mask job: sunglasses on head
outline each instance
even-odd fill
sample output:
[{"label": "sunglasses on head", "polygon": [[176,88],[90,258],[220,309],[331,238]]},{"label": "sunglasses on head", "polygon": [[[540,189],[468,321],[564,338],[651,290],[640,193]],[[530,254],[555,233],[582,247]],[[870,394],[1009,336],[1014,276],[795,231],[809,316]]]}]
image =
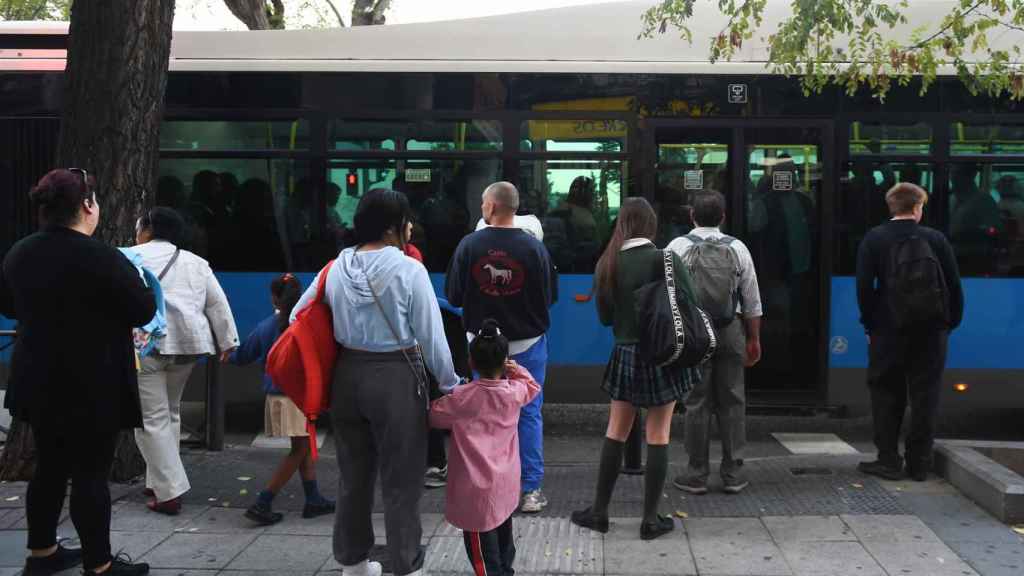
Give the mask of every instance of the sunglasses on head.
[{"label": "sunglasses on head", "polygon": [[89,177],[89,173],[86,169],[78,168],[68,168],[67,170],[72,173],[81,174],[82,178],[83,193],[84,199],[90,199],[92,196],[91,190],[88,181]]}]

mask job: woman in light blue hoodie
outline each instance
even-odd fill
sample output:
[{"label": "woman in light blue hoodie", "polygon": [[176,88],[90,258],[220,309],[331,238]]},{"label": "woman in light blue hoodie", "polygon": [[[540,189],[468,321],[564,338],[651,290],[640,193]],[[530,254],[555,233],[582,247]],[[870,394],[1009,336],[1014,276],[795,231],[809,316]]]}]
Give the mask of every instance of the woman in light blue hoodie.
[{"label": "woman in light blue hoodie", "polygon": [[[406,196],[393,190],[378,189],[367,192],[359,202],[354,219],[357,246],[343,250],[327,272],[325,300],[333,312],[334,337],[342,348],[332,388],[331,414],[340,474],[333,549],[344,576],[379,576],[382,565],[367,560],[375,539],[371,519],[376,475],[380,472],[385,509],[387,544],[395,575],[421,575],[423,563],[419,502],[422,494],[427,436],[428,387],[425,369],[434,374],[444,393],[458,384],[444,332],[440,309],[427,272],[422,264],[404,254],[405,232],[412,216]],[[293,310],[299,311],[315,297],[318,279],[313,281]]]}]

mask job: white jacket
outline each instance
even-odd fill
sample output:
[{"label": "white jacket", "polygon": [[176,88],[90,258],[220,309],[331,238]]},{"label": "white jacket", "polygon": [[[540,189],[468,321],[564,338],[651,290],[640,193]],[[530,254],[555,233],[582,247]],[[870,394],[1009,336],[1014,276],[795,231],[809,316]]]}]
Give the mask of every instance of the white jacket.
[{"label": "white jacket", "polygon": [[[181,250],[177,259],[160,282],[166,303],[167,335],[156,343],[156,349],[163,355],[197,355],[212,354],[237,347],[239,339],[235,323],[227,298],[206,260],[186,250]],[[159,239],[132,248],[142,256],[143,266],[158,276],[175,253],[176,247],[171,243]]]}]

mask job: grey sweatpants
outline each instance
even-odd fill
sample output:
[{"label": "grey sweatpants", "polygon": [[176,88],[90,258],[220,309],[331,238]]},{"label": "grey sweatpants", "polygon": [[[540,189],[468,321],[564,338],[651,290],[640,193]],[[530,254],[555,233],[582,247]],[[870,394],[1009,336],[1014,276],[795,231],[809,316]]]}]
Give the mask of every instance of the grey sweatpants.
[{"label": "grey sweatpants", "polygon": [[[400,576],[414,572],[422,567],[425,555],[420,545],[422,531],[419,504],[422,493],[427,443],[427,391],[419,388],[419,384],[402,353],[372,353],[345,349],[340,354],[332,389],[331,415],[340,475],[333,543],[334,558],[344,566],[355,565],[367,559],[375,540],[371,518],[374,502],[374,486],[379,469],[385,510],[385,532],[394,574]],[[425,380],[425,372],[419,354],[411,353],[412,362]]]},{"label": "grey sweatpants", "polygon": [[710,425],[712,417],[717,417],[723,455],[720,472],[723,476],[732,473],[736,467],[736,459],[743,457],[741,452],[745,444],[745,388],[744,383],[745,335],[741,320],[737,319],[718,332],[718,349],[710,361],[702,367],[702,378],[687,395],[683,402],[686,410],[684,425],[685,445],[689,458],[687,475],[707,479],[709,472]]}]

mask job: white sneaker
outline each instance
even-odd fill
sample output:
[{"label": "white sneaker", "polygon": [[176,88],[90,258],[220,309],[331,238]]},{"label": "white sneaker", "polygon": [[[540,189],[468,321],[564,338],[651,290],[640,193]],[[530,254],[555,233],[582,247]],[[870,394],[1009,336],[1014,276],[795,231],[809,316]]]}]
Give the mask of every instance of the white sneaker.
[{"label": "white sneaker", "polygon": [[379,562],[371,561],[364,561],[356,565],[350,566],[342,566],[342,576],[381,576],[382,572],[382,566]]},{"label": "white sneaker", "polygon": [[424,486],[428,488],[438,488],[446,486],[447,480],[447,465],[443,468],[431,467],[427,469],[425,475]]},{"label": "white sneaker", "polygon": [[524,513],[537,513],[543,510],[548,504],[548,498],[538,489],[524,494],[521,503],[520,511]]}]

